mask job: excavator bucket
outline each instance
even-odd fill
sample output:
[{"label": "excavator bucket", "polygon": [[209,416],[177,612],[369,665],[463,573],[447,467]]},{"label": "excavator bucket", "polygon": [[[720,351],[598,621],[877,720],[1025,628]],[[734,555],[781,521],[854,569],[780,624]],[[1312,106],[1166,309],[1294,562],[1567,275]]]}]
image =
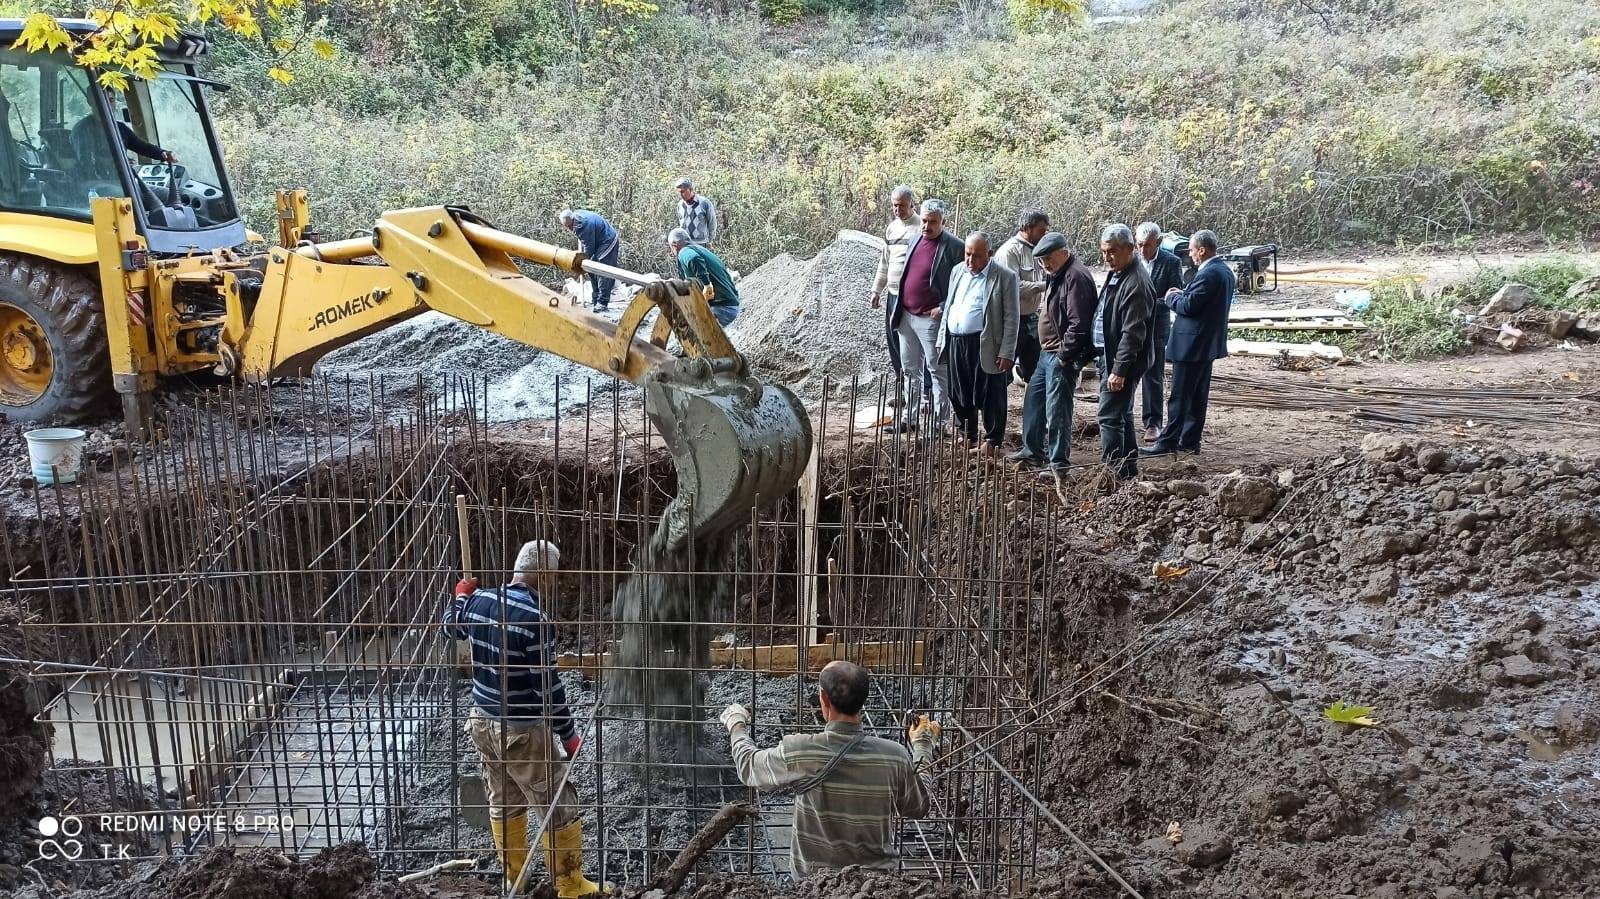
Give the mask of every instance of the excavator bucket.
[{"label": "excavator bucket", "polygon": [[664,511],[659,537],[665,537],[667,550],[680,550],[691,541],[709,538],[749,520],[751,508],[759,501],[767,502],[786,494],[798,481],[810,455],[812,435],[809,417],[799,400],[785,387],[758,382],[746,376],[713,371],[713,364],[701,359],[684,359],[655,371],[646,379],[646,411],[675,458],[678,482],[676,495]]}]

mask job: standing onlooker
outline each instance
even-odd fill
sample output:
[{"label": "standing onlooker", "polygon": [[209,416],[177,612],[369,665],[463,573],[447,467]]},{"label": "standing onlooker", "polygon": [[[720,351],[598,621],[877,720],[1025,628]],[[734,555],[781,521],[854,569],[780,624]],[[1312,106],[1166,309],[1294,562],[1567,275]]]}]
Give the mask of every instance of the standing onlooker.
[{"label": "standing onlooker", "polygon": [[1038,335],[1038,318],[1040,303],[1045,293],[1045,274],[1035,257],[1036,244],[1049,229],[1050,223],[1047,215],[1038,209],[1027,209],[1020,214],[1017,233],[1001,246],[996,255],[997,261],[1017,275],[1019,283],[1019,303],[1021,319],[1017,345],[1017,362],[1014,372],[1019,383],[1027,384],[1040,357],[1040,343]]},{"label": "standing onlooker", "polygon": [[[1010,269],[994,263],[989,235],[981,231],[970,234],[964,244],[965,264],[951,274],[937,349],[939,357],[948,360],[948,390],[955,416],[965,439],[986,455],[993,455],[1005,437],[1006,391],[1015,359],[1019,321],[1018,278]],[[981,412],[985,443],[978,443],[978,427]]]},{"label": "standing onlooker", "polygon": [[899,301],[899,285],[908,249],[920,229],[921,220],[916,210],[914,191],[909,185],[897,185],[890,193],[890,202],[894,217],[887,224],[884,234],[886,246],[880,258],[872,290],[871,302],[873,308],[884,307],[886,344],[892,369],[897,379],[903,375],[899,347],[899,341],[895,331],[894,321]]},{"label": "standing onlooker", "polygon": [[1149,362],[1148,326],[1155,303],[1149,275],[1138,261],[1133,232],[1124,224],[1111,224],[1103,230],[1100,246],[1108,271],[1095,318],[1096,342],[1104,348],[1098,363],[1101,380],[1098,417],[1105,463],[1113,466],[1119,479],[1136,476],[1138,448],[1132,413],[1135,389]]},{"label": "standing onlooker", "polygon": [[1142,449],[1141,454],[1154,455],[1177,451],[1198,454],[1205,424],[1213,362],[1227,356],[1228,315],[1236,285],[1235,275],[1228,265],[1219,258],[1217,236],[1211,230],[1200,230],[1189,238],[1189,256],[1197,267],[1195,276],[1187,288],[1170,290],[1166,296],[1167,303],[1176,314],[1167,354],[1174,364],[1167,425],[1152,446]]},{"label": "standing onlooker", "polygon": [[[559,212],[559,219],[562,225],[574,232],[578,239],[583,253],[590,260],[615,267],[620,263],[620,241],[614,227],[603,217],[594,211],[566,209]],[[598,312],[607,311],[615,280],[590,273],[588,277],[591,288],[591,308]]]},{"label": "standing onlooker", "polygon": [[687,233],[693,245],[709,247],[715,239],[718,228],[718,222],[714,203],[708,198],[697,194],[693,182],[688,178],[680,178],[675,185],[680,198],[679,205],[679,227]]},{"label": "standing onlooker", "polygon": [[1142,395],[1142,416],[1146,443],[1155,441],[1162,426],[1163,392],[1167,344],[1172,313],[1164,304],[1169,291],[1182,287],[1182,264],[1175,254],[1163,248],[1161,227],[1155,223],[1147,221],[1139,225],[1135,233],[1141,256],[1150,276],[1156,303],[1152,315],[1149,340],[1151,349],[1150,365],[1143,378]]},{"label": "standing onlooker", "polygon": [[668,241],[675,253],[680,276],[686,279],[693,279],[710,288],[713,294],[708,302],[712,314],[722,327],[726,327],[737,317],[740,307],[740,298],[732,278],[722,261],[706,247],[693,244],[690,235],[680,227],[669,234]]},{"label": "standing onlooker", "polygon": [[963,242],[945,230],[946,205],[939,199],[928,199],[921,206],[921,222],[918,234],[909,247],[899,283],[900,298],[893,320],[900,344],[905,402],[893,431],[908,432],[916,430],[920,414],[925,377],[929,379],[930,411],[934,430],[942,428],[945,419],[946,367],[937,363],[936,348],[942,308],[947,296],[952,271],[964,257]]},{"label": "standing onlooker", "polygon": [[1015,461],[1046,464],[1048,471],[1060,474],[1069,466],[1074,392],[1082,367],[1094,356],[1093,323],[1098,296],[1093,276],[1076,256],[1060,232],[1048,232],[1038,242],[1033,252],[1047,274],[1045,296],[1039,310],[1038,331],[1042,352],[1028,385],[1024,400],[1022,441],[1023,448],[1007,457]]}]

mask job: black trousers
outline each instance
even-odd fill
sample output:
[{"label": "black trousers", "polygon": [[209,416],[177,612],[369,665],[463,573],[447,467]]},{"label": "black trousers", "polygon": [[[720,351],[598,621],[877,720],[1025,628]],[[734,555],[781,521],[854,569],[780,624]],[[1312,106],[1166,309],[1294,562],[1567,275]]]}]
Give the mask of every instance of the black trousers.
[{"label": "black trousers", "polygon": [[1172,362],[1172,380],[1170,398],[1167,408],[1168,422],[1155,445],[1167,449],[1173,448],[1199,450],[1207,411],[1214,360],[1199,362]]},{"label": "black trousers", "polygon": [[1021,378],[1025,381],[1029,380],[1038,363],[1041,353],[1041,347],[1038,337],[1038,325],[1039,317],[1036,313],[1021,316],[1018,333],[1016,355],[1016,368]]},{"label": "black trousers", "polygon": [[891,367],[897,382],[903,376],[899,348],[899,338],[894,324],[893,317],[898,305],[898,296],[891,292],[886,294],[884,305],[886,343]]},{"label": "black trousers", "polygon": [[1126,379],[1121,391],[1110,391],[1108,378],[1111,368],[1109,360],[1103,352],[1099,360],[1100,382],[1098,418],[1104,462],[1114,470],[1119,478],[1126,479],[1137,475],[1138,446],[1132,411],[1135,395],[1139,382],[1138,378]]},{"label": "black trousers", "polygon": [[1163,423],[1164,391],[1163,383],[1166,364],[1166,349],[1171,327],[1171,314],[1167,306],[1157,302],[1151,321],[1149,338],[1152,342],[1151,365],[1142,378],[1142,420],[1145,427],[1160,429]]},{"label": "black trousers", "polygon": [[977,440],[980,414],[986,439],[991,445],[999,446],[1005,437],[1006,403],[1006,389],[1012,375],[1008,372],[991,374],[983,370],[980,349],[981,334],[958,335],[950,334],[946,350],[949,368],[948,391],[952,408],[963,435],[970,440]]}]

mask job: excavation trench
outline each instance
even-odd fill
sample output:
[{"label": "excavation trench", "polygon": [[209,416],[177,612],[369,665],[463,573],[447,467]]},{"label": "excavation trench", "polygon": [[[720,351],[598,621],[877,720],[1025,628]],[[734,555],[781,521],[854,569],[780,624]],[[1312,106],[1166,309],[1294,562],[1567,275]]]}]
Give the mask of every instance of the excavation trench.
[{"label": "excavation trench", "polygon": [[[438,400],[411,420],[340,441],[330,423],[324,453],[305,453],[285,465],[277,437],[222,414],[206,425],[202,450],[110,459],[76,487],[42,491],[6,522],[13,602],[30,614],[0,646],[22,699],[8,726],[33,734],[33,760],[16,768],[7,788],[24,798],[0,838],[29,856],[49,840],[36,823],[45,816],[84,822],[83,843],[112,859],[38,861],[63,883],[93,885],[123,877],[130,864],[212,846],[263,847],[299,856],[352,839],[368,843],[383,872],[396,874],[463,857],[493,869],[479,761],[462,729],[472,702],[456,648],[437,628],[462,563],[454,497],[465,494],[474,570],[486,584],[504,583],[519,544],[535,537],[559,542],[563,570],[544,608],[556,619],[571,702],[586,742],[570,773],[585,807],[592,874],[635,886],[658,874],[724,801],[752,800],[763,814],[736,829],[703,861],[703,870],[781,882],[788,869],[787,797],[753,795],[734,780],[716,711],[735,700],[755,709],[757,742],[816,726],[814,671],[831,657],[864,660],[877,676],[868,724],[894,738],[913,709],[990,726],[1001,704],[1026,694],[1045,646],[1025,633],[1029,622],[997,614],[999,593],[1025,594],[1026,572],[979,546],[1005,484],[960,476],[942,498],[902,489],[908,477],[965,461],[860,445],[825,454],[812,486],[751,514],[750,523],[676,573],[656,569],[657,586],[630,592],[631,565],[673,489],[670,458],[632,432],[488,441],[471,408],[444,408]],[[956,752],[929,821],[908,822],[900,835],[907,871],[975,886],[1006,882],[1031,869],[1038,820],[982,757]],[[688,580],[695,607],[688,620],[619,628],[619,603],[644,600],[668,577]],[[687,674],[692,690],[670,703],[646,690],[619,702],[611,684]],[[619,651],[630,639],[645,644],[648,663],[630,671]],[[974,515],[947,513],[964,496]],[[1008,747],[1006,761],[1038,766]]]}]

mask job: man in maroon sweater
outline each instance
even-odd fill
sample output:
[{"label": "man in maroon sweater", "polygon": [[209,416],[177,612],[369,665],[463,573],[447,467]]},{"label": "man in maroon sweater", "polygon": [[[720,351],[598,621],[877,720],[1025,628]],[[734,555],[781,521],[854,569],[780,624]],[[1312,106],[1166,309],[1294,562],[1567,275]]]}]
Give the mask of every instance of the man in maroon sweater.
[{"label": "man in maroon sweater", "polygon": [[935,430],[942,429],[947,413],[946,399],[947,369],[937,362],[936,345],[944,303],[952,270],[965,259],[964,243],[945,229],[946,206],[942,200],[930,199],[922,203],[920,232],[910,245],[900,281],[899,306],[895,313],[895,329],[899,338],[905,399],[899,422],[893,427],[896,432],[915,432],[921,417],[924,372],[931,376],[930,417]]}]

